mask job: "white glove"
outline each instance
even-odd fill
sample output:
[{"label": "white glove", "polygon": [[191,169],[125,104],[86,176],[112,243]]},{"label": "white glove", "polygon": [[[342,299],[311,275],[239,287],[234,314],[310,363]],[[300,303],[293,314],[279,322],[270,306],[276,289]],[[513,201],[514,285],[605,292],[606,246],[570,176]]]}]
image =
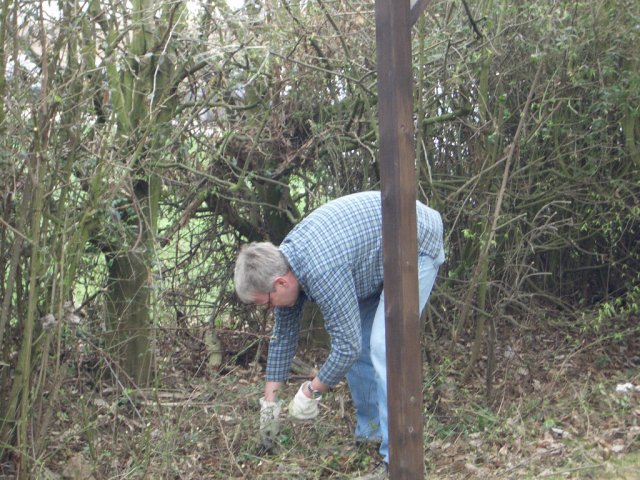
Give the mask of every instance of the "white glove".
[{"label": "white glove", "polygon": [[304,390],[307,386],[308,382],[304,382],[301,386],[289,405],[289,415],[298,420],[308,420],[317,417],[319,413],[318,402],[319,404],[319,399],[315,399],[309,398],[305,395]]},{"label": "white glove", "polygon": [[263,444],[268,445],[272,444],[280,429],[279,417],[281,410],[281,402],[268,401],[263,397],[259,399],[260,405],[260,435]]}]

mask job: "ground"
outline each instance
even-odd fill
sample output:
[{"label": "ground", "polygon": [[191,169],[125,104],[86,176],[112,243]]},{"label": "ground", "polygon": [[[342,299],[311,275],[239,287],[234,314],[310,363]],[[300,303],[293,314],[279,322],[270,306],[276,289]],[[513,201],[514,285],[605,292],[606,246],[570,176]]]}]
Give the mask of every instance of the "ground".
[{"label": "ground", "polygon": [[[257,336],[231,332],[224,343],[227,350],[222,366],[215,370],[207,367],[201,331],[195,330],[182,334],[170,333],[159,342],[166,356],[159,359],[160,373],[156,387],[140,391],[116,389],[107,379],[95,382],[98,359],[80,358],[78,368],[65,382],[47,448],[38,457],[36,478],[106,479],[127,478],[162,479],[344,479],[371,468],[379,460],[374,446],[355,446],[352,439],[353,414],[346,385],[342,384],[324,397],[319,420],[305,423],[292,422],[284,413],[278,444],[268,453],[259,447],[257,425],[265,349],[256,343]],[[491,398],[487,396],[483,358],[469,379],[461,378],[471,345],[463,340],[452,346],[446,340],[432,343],[424,362],[425,463],[429,479],[640,479],[640,337],[636,319],[628,319],[629,328],[614,336],[576,331],[569,335],[565,326],[543,330],[510,327],[499,330]],[[307,365],[318,365],[324,354],[323,349],[301,349],[299,356]],[[290,399],[305,376],[298,373],[286,387],[283,398]],[[11,465],[5,462],[2,472],[10,478]]]}]

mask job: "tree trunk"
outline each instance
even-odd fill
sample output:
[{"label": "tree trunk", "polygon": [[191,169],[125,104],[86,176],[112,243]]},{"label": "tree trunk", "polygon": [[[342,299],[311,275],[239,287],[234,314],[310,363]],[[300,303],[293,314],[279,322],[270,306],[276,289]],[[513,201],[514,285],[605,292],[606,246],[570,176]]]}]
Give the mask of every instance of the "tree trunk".
[{"label": "tree trunk", "polygon": [[151,325],[149,310],[150,291],[149,286],[149,270],[143,253],[132,250],[112,257],[109,266],[109,279],[107,289],[107,346],[110,358],[114,360],[111,367],[118,380],[125,385],[145,386],[150,383],[153,359]]}]

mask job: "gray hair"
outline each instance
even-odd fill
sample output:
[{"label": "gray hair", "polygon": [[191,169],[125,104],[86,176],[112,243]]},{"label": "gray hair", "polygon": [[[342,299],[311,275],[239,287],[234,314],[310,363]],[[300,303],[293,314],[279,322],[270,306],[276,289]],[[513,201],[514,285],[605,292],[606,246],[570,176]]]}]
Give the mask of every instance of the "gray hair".
[{"label": "gray hair", "polygon": [[254,242],[242,247],[238,255],[235,266],[234,277],[236,292],[241,301],[245,303],[252,303],[256,293],[268,293],[273,291],[273,284],[276,277],[285,275],[290,268],[284,256],[277,247],[270,242]]}]

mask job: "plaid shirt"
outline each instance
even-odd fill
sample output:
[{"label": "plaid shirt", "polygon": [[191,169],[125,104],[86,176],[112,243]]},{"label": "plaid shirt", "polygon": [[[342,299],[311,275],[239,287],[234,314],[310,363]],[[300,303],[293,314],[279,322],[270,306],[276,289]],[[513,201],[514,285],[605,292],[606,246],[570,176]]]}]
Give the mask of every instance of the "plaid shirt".
[{"label": "plaid shirt", "polygon": [[[318,374],[320,381],[332,387],[342,379],[359,356],[362,342],[358,301],[382,293],[383,280],[381,197],[379,192],[364,192],[350,195],[331,201],[315,210],[290,232],[279,247],[300,284],[301,292],[295,306],[275,308],[275,324],[269,348],[266,377],[268,381],[286,381],[298,342],[299,324],[305,300],[316,302],[324,317],[325,327],[331,338],[330,354]],[[443,247],[443,229],[440,214],[417,201],[418,254],[436,257]]]}]

